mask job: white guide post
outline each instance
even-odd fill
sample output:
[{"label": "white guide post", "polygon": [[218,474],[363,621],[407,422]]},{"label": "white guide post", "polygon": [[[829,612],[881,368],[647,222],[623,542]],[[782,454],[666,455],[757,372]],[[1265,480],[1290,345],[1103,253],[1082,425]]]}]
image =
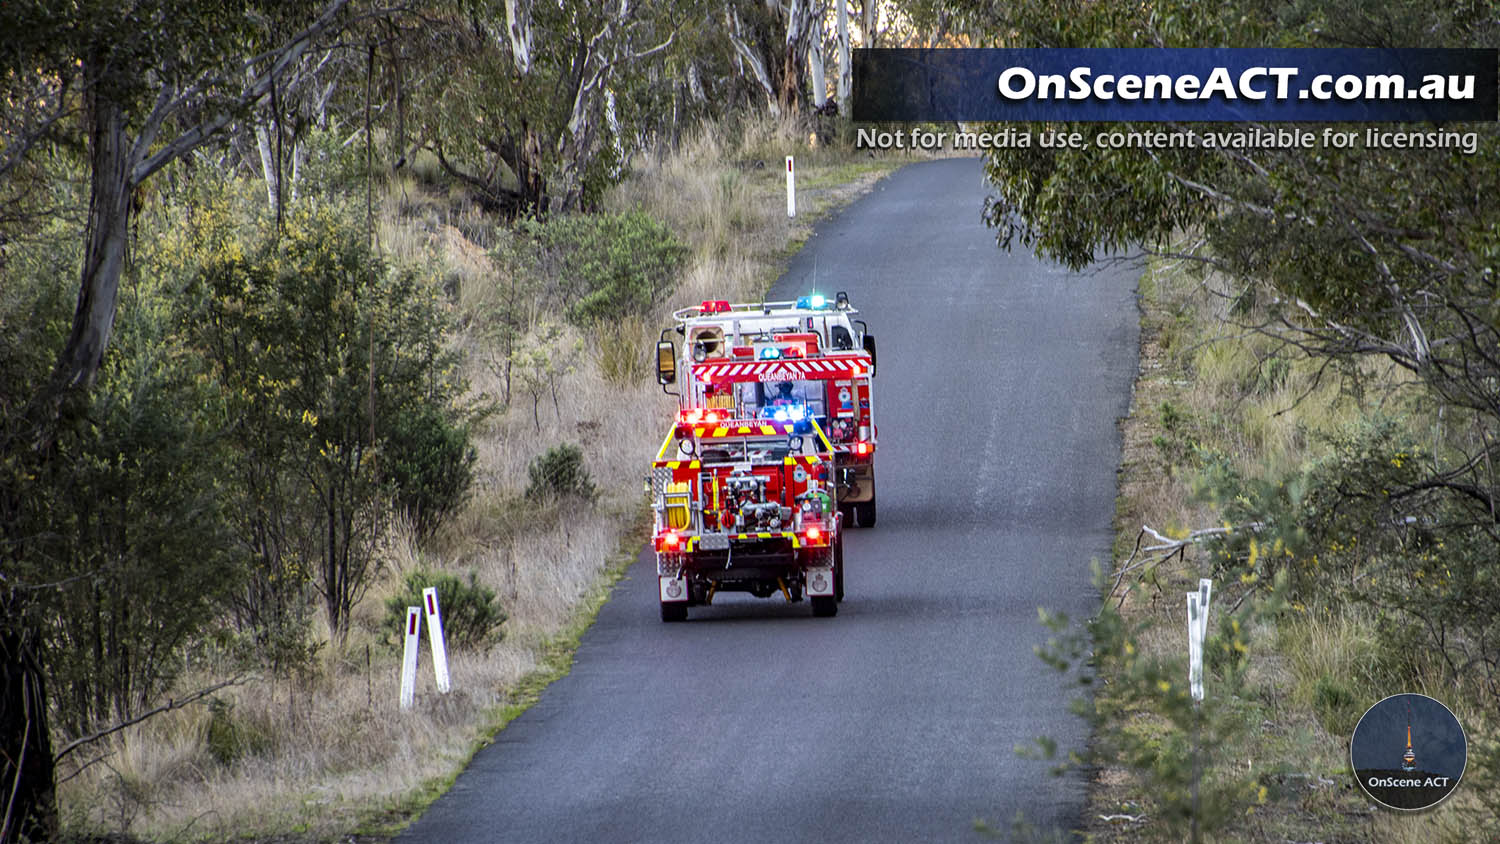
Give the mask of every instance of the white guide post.
[{"label": "white guide post", "polygon": [[796,212],[795,205],[794,158],[789,155],[786,159],[787,203],[787,216],[791,218],[795,217]]},{"label": "white guide post", "polygon": [[1202,665],[1201,614],[1198,592],[1187,593],[1189,649],[1189,681],[1191,694],[1195,702],[1203,700]]},{"label": "white guide post", "polygon": [[421,607],[410,606],[407,608],[399,707],[403,710],[411,709],[414,702],[416,673],[417,668]]},{"label": "white guide post", "polygon": [[436,684],[439,692],[446,694],[450,691],[451,685],[439,604],[435,586],[423,589],[423,595],[430,642],[432,646]]},{"label": "white guide post", "polygon": [[1212,579],[1202,578],[1199,582],[1200,632],[1199,637],[1200,645],[1206,641],[1207,628],[1212,586]]}]

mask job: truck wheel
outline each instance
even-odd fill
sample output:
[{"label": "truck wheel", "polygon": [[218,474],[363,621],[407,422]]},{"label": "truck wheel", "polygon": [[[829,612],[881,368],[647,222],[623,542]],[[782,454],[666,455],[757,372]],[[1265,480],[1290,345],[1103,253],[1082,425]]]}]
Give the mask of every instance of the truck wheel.
[{"label": "truck wheel", "polygon": [[688,608],[686,603],[671,603],[663,602],[660,604],[661,620],[664,622],[683,622],[687,620],[688,614]]},{"label": "truck wheel", "polygon": [[835,597],[831,596],[813,596],[811,600],[812,612],[815,617],[831,617],[837,615],[837,602]]},{"label": "truck wheel", "polygon": [[873,496],[868,502],[854,504],[855,516],[859,527],[864,528],[874,527],[876,523],[877,513],[876,500]]},{"label": "truck wheel", "polygon": [[842,542],[842,535],[840,535],[835,545],[834,556],[834,570],[835,598],[837,602],[842,602],[844,598],[844,566]]}]

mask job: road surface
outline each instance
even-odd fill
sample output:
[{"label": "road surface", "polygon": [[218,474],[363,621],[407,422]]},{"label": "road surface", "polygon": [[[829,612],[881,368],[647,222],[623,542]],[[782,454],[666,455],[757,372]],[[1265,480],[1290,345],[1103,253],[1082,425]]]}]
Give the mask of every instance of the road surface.
[{"label": "road surface", "polygon": [[401,840],[417,842],[500,841],[976,841],[976,818],[1004,827],[1020,812],[1041,828],[1073,828],[1082,810],[1083,777],[1051,778],[1047,763],[1020,759],[1013,748],[1043,734],[1058,739],[1062,749],[1082,747],[1087,730],[1066,708],[1071,689],[1032,653],[1048,633],[1038,624],[1038,605],[1085,617],[1096,602],[1088,576],[1090,560],[1108,558],[1119,446],[1116,419],[1126,413],[1137,360],[1136,272],[1126,267],[1075,275],[1024,253],[1003,254],[979,218],[985,189],[978,160],[961,158],[908,165],[816,231],[770,296],[787,300],[811,290],[846,290],[878,340],[879,526],[846,534],[847,597],[835,619],[814,619],[807,604],[730,594],[692,612],[686,625],[659,622],[654,562],[643,552],[583,638],[572,670],[498,736]]}]

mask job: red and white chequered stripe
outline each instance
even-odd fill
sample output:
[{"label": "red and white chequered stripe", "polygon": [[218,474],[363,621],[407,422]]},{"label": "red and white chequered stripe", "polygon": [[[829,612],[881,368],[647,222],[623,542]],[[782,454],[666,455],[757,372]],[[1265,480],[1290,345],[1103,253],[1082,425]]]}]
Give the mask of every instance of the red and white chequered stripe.
[{"label": "red and white chequered stripe", "polygon": [[785,359],[735,363],[698,364],[694,370],[696,376],[703,380],[765,375],[779,370],[787,373],[789,379],[799,375],[817,378],[835,375],[849,375],[851,371],[858,372],[862,369],[855,361],[838,361]]}]

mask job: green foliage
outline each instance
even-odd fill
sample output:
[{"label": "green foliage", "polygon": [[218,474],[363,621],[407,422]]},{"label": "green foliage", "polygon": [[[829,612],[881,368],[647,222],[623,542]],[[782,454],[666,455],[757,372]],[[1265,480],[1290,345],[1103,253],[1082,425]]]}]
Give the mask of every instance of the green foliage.
[{"label": "green foliage", "polygon": [[676,274],[690,250],[670,230],[641,210],[624,212],[565,216],[529,228],[538,245],[549,253],[550,260],[557,269],[569,319],[579,326],[587,326],[597,320],[612,320],[623,316],[645,314],[676,285]]},{"label": "green foliage", "polygon": [[590,501],[596,496],[595,487],[585,467],[583,453],[580,447],[569,443],[563,443],[550,449],[533,460],[528,467],[529,482],[526,491],[526,498],[533,501],[559,500],[570,497]]},{"label": "green foliage", "polygon": [[[1142,794],[1149,796],[1151,816],[1162,819],[1176,837],[1225,829],[1274,797],[1275,771],[1250,772],[1236,759],[1220,758],[1215,752],[1258,727],[1263,717],[1246,681],[1252,642],[1251,631],[1271,624],[1288,610],[1285,575],[1266,590],[1251,585],[1239,611],[1219,609],[1234,606],[1236,600],[1216,589],[1212,616],[1217,620],[1204,644],[1204,701],[1194,704],[1187,681],[1186,630],[1181,631],[1181,657],[1150,655],[1140,643],[1156,624],[1155,620],[1128,621],[1109,600],[1083,628],[1069,627],[1068,618],[1040,610],[1042,621],[1055,634],[1037,652],[1042,660],[1092,692],[1074,700],[1072,709],[1094,727],[1093,739],[1085,750],[1073,753],[1054,773],[1079,765],[1116,764],[1127,766],[1140,780]],[[1031,747],[1017,747],[1022,756],[1053,758],[1057,744],[1043,736]],[[1102,570],[1094,567],[1102,591],[1106,586]]]},{"label": "green foliage", "polygon": [[251,724],[247,719],[235,717],[233,703],[220,698],[212,698],[209,703],[210,718],[206,729],[205,744],[210,755],[221,765],[228,765],[244,757],[268,752],[272,744],[269,730],[266,725]]},{"label": "green foliage", "polygon": [[1327,454],[1290,475],[1273,481],[1244,478],[1221,466],[1207,472],[1202,490],[1233,523],[1259,523],[1259,530],[1237,532],[1207,547],[1225,573],[1254,578],[1286,568],[1291,577],[1293,599],[1311,606],[1351,602],[1371,608],[1384,653],[1406,655],[1405,678],[1415,678],[1435,657],[1451,678],[1463,677],[1489,688],[1499,681],[1500,579],[1494,572],[1494,535],[1487,525],[1470,521],[1471,504],[1432,479],[1435,458],[1397,419],[1374,418],[1327,438]]},{"label": "green foliage", "polygon": [[[172,291],[142,267],[132,286],[132,307],[115,320],[114,349],[73,422],[62,428],[49,461],[28,450],[6,451],[0,485],[7,499],[5,567],[7,586],[47,586],[33,592],[29,609],[44,621],[51,687],[58,726],[74,734],[137,711],[173,681],[181,665],[180,648],[213,622],[221,600],[239,582],[230,537],[223,527],[224,504],[216,466],[224,456],[211,412],[211,393],[202,385],[203,365],[173,330]],[[5,394],[7,437],[25,433],[26,414],[9,402],[30,395],[46,377],[72,307],[56,278],[76,271],[77,249],[44,238],[10,253],[0,320],[8,326],[0,359],[0,394]]]},{"label": "green foliage", "polygon": [[387,479],[394,487],[396,505],[407,513],[419,537],[429,537],[440,524],[466,501],[473,477],[473,465],[477,457],[466,427],[458,423],[441,408],[429,404],[419,406],[394,418],[387,433],[387,459],[384,469]]},{"label": "green foliage", "polygon": [[373,538],[387,500],[410,509],[425,530],[460,503],[468,485],[472,456],[456,399],[464,390],[454,353],[443,346],[447,322],[433,289],[411,271],[386,266],[366,245],[364,230],[337,206],[303,209],[289,216],[283,234],[244,245],[232,239],[196,275],[202,298],[191,321],[225,397],[227,422],[237,455],[232,465],[241,480],[240,533],[258,559],[257,575],[269,588],[310,577],[322,594],[330,628],[341,637],[351,608],[369,582]]},{"label": "green foliage", "polygon": [[445,638],[451,648],[474,648],[496,643],[504,633],[499,629],[507,617],[497,603],[494,591],[478,583],[476,574],[470,572],[467,582],[448,572],[418,570],[408,573],[403,579],[402,591],[386,600],[386,612],[383,629],[397,631],[395,640],[399,642],[406,620],[407,608],[412,606],[423,607],[423,589],[436,587]]}]

